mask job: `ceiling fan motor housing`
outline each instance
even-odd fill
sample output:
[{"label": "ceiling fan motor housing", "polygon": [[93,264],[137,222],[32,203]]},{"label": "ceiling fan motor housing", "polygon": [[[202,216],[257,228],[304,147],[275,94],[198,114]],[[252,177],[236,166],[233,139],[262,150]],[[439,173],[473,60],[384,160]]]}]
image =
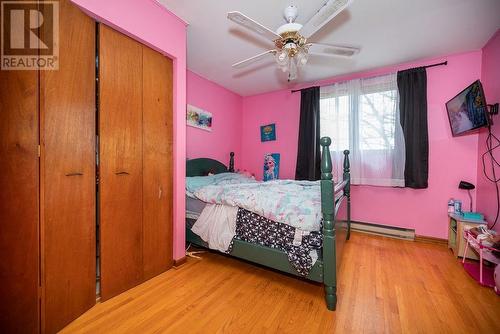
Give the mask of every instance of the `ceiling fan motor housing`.
[{"label": "ceiling fan motor housing", "polygon": [[279,27],[276,32],[278,33],[276,34],[282,35],[283,33],[292,32],[298,32],[302,27],[302,25],[301,24],[292,22],[293,23],[287,23]]},{"label": "ceiling fan motor housing", "polygon": [[306,39],[300,35],[298,31],[285,31],[280,34],[281,38],[275,41],[275,45],[278,50],[286,50],[289,56],[289,57],[293,57],[298,52],[298,48],[303,48],[306,43]]},{"label": "ceiling fan motor housing", "polygon": [[277,29],[276,33],[282,37],[279,39],[275,40],[275,44],[278,50],[286,50],[289,56],[289,57],[293,57],[297,52],[297,47],[302,47],[305,43],[305,39],[299,33],[299,31],[302,27],[302,25],[294,22],[298,15],[298,7],[292,5],[285,8],[284,12],[284,16],[287,21],[287,23],[281,26]]}]

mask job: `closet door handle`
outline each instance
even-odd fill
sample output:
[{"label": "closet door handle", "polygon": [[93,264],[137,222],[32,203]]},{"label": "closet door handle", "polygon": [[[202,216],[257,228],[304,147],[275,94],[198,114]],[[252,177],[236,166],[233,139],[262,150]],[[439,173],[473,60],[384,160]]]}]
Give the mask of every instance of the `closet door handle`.
[{"label": "closet door handle", "polygon": [[65,176],[70,176],[68,177],[73,176],[81,176],[84,174],[80,172],[74,172],[72,173],[65,174]]},{"label": "closet door handle", "polygon": [[119,172],[115,172],[116,175],[131,175],[127,172],[125,171],[121,171]]},{"label": "closet door handle", "polygon": [[158,198],[161,199],[162,195],[162,189],[161,184],[159,187]]}]

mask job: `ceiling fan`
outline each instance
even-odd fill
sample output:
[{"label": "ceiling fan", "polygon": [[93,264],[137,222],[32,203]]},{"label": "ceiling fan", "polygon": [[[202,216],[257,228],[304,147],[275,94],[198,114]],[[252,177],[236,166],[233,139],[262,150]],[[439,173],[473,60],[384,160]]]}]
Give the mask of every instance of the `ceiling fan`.
[{"label": "ceiling fan", "polygon": [[311,43],[307,41],[326,24],[351,4],[352,0],[328,0],[307,23],[303,25],[294,21],[298,15],[298,8],[293,5],[286,7],[284,11],[284,16],[287,23],[279,27],[276,32],[266,27],[254,20],[237,11],[228,12],[227,17],[232,21],[274,42],[275,48],[261,53],[232,65],[233,68],[240,68],[265,58],[269,54],[274,56],[277,63],[283,72],[288,72],[288,82],[297,78],[298,67],[304,66],[307,62],[309,55],[337,56],[344,57],[350,57],[358,53],[360,49],[352,46]]}]

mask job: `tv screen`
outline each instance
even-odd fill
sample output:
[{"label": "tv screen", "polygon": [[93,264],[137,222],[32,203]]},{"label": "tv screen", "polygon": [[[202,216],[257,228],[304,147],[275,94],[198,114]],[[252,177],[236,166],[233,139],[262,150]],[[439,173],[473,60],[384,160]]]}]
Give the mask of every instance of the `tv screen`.
[{"label": "tv screen", "polygon": [[453,136],[461,135],[469,131],[483,127],[488,126],[487,106],[481,82],[477,80],[453,98],[446,103],[446,107]]}]

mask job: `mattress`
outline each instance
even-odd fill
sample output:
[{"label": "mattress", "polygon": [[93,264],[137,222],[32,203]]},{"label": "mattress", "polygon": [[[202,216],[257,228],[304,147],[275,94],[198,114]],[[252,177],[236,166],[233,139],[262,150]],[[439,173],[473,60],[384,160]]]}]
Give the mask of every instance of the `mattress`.
[{"label": "mattress", "polygon": [[186,196],[186,217],[192,219],[197,219],[205,207],[207,203],[204,202],[196,198],[191,197],[187,195]]}]

